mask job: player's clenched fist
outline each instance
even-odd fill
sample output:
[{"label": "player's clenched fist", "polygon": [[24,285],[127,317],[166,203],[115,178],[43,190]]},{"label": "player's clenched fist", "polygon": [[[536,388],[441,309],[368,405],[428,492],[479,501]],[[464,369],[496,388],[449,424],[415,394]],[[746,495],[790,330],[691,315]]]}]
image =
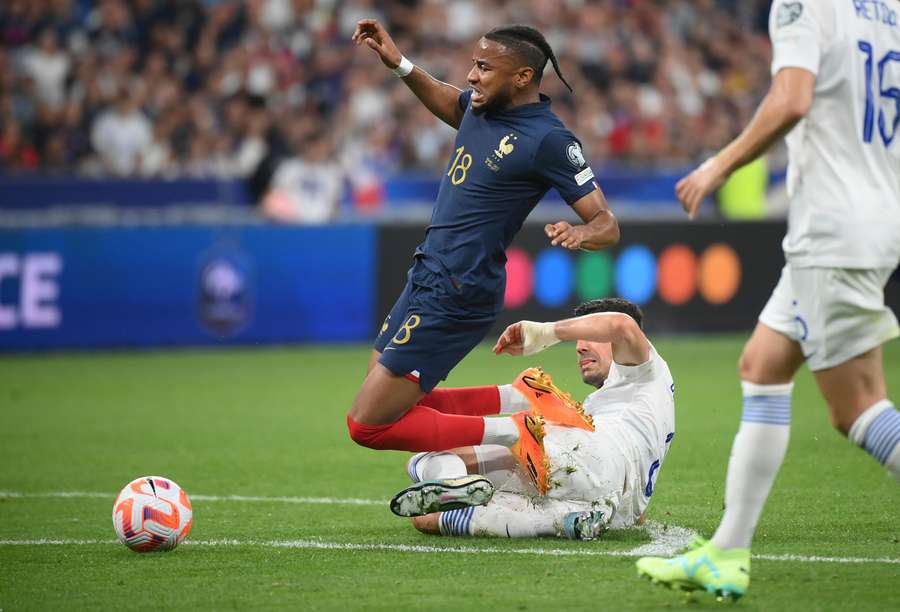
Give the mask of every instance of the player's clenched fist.
[{"label": "player's clenched fist", "polygon": [[519,356],[523,355],[523,346],[522,323],[518,322],[508,326],[498,340],[493,348],[493,352],[498,355],[505,353],[512,355]]},{"label": "player's clenched fist", "polygon": [[555,322],[537,322],[524,320],[508,326],[493,348],[495,355],[505,353],[516,356],[531,355],[544,350],[560,341],[556,333]]},{"label": "player's clenched fist", "polygon": [[561,246],[568,249],[575,250],[580,249],[585,238],[583,226],[573,226],[565,221],[561,221],[554,224],[547,224],[544,229],[546,234],[551,240],[551,245],[556,246]]},{"label": "player's clenched fist", "polygon": [[380,23],[373,19],[363,19],[358,22],[351,39],[357,46],[364,44],[375,51],[386,66],[391,69],[397,68],[401,61],[402,56],[391,37]]}]

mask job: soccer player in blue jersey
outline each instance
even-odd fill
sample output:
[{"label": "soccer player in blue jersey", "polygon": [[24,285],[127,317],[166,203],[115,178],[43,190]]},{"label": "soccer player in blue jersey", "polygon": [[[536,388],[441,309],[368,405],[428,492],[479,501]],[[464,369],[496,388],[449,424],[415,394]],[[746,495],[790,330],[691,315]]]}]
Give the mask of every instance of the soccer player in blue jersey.
[{"label": "soccer player in blue jersey", "polygon": [[[544,227],[551,244],[573,250],[598,250],[618,242],[619,227],[585,160],[578,140],[550,109],[550,99],[538,92],[543,70],[549,60],[565,86],[554,52],[538,30],[520,25],[492,29],[475,44],[466,91],[439,81],[403,57],[388,33],[376,20],[360,20],[351,40],[370,49],[396,74],[434,115],[459,131],[423,243],[416,250],[406,286],[385,321],[375,343],[366,378],[353,403],[347,421],[352,440],[372,449],[435,451],[482,444],[499,444],[510,447],[541,489],[548,472],[542,444],[543,418],[523,413],[509,417],[483,418],[482,402],[446,401],[453,390],[433,390],[436,385],[486,336],[502,307],[505,287],[505,251],[532,209],[551,187],[556,189],[584,222],[575,226],[563,221]],[[451,414],[441,408],[454,405]]]}]

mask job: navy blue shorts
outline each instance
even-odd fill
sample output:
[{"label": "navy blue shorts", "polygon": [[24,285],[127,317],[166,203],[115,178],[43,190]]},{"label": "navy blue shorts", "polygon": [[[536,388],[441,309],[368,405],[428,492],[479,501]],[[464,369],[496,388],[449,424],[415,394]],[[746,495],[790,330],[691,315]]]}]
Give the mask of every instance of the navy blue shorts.
[{"label": "navy blue shorts", "polygon": [[425,393],[430,392],[479,343],[486,337],[497,316],[491,312],[466,313],[438,278],[431,278],[423,285],[421,276],[414,281],[412,273],[403,291],[385,320],[374,345],[375,349],[382,353],[379,362],[394,374],[406,377],[417,382]]}]

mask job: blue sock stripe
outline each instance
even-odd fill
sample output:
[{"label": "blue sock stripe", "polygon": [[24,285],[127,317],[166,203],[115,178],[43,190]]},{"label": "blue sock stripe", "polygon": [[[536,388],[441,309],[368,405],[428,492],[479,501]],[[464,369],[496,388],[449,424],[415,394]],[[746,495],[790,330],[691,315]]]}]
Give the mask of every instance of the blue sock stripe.
[{"label": "blue sock stripe", "polygon": [[473,517],[475,508],[473,507],[468,507],[460,509],[448,511],[441,513],[439,521],[440,530],[443,535],[454,536],[465,536],[469,535],[469,526]]},{"label": "blue sock stripe", "polygon": [[469,535],[469,529],[472,519],[474,515],[475,507],[469,507],[467,509],[465,522],[463,531],[463,535]]},{"label": "blue sock stripe", "polygon": [[461,535],[462,527],[465,519],[464,514],[464,509],[459,510],[455,511],[456,515],[453,522],[453,535]]},{"label": "blue sock stripe", "polygon": [[742,421],[756,423],[785,426],[790,424],[791,410],[791,395],[748,395],[743,397],[743,408]]},{"label": "blue sock stripe", "polygon": [[790,407],[788,406],[783,407],[765,406],[749,406],[745,405],[743,411],[763,414],[782,415],[790,416]]},{"label": "blue sock stripe", "polygon": [[887,460],[894,448],[900,441],[900,412],[893,408],[889,408],[881,413],[869,426],[864,437],[862,447],[883,465]]},{"label": "blue sock stripe", "polygon": [[780,418],[770,418],[750,416],[745,415],[742,419],[742,422],[763,424],[785,426],[790,426],[790,417]]},{"label": "blue sock stripe", "polygon": [[751,396],[747,397],[744,397],[744,405],[763,405],[786,406],[790,406],[791,402],[791,397],[789,396],[784,397],[774,396]]}]

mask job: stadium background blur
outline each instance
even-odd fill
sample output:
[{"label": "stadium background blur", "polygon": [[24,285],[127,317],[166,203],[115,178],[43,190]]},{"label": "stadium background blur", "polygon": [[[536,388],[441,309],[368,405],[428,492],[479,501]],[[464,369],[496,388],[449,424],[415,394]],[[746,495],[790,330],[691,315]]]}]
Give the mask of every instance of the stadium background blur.
[{"label": "stadium background blur", "polygon": [[[371,54],[358,52],[348,41],[357,20],[368,15],[382,20],[406,54],[441,79],[464,87],[472,45],[488,24],[527,22],[545,32],[577,94],[572,96],[552,73],[543,80],[543,90],[554,99],[554,111],[579,135],[596,166],[625,165],[642,169],[681,168],[715,151],[745,124],[768,82],[767,1],[684,0],[599,2],[538,0],[528,2],[323,0],[182,1],[168,0],[12,0],[0,6],[0,164],[3,174],[73,174],[82,176],[209,177],[250,179],[255,198],[264,192],[274,171],[286,159],[314,165],[324,189],[341,192],[360,209],[384,203],[383,183],[395,174],[412,171],[439,173],[446,163],[454,132],[431,115]],[[335,215],[313,212],[299,217],[321,222]]]}]

